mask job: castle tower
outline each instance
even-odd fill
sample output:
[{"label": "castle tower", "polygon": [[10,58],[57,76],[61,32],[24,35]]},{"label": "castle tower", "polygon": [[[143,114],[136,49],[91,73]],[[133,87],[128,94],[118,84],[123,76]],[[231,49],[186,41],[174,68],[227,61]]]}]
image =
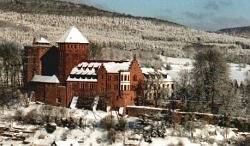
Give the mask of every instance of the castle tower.
[{"label": "castle tower", "polygon": [[72,26],[59,40],[60,41],[57,41],[59,49],[59,80],[64,84],[73,67],[84,60],[87,60],[89,57],[89,42],[81,33],[76,27]]},{"label": "castle tower", "polygon": [[43,56],[48,50],[51,46],[49,41],[42,37],[38,40],[37,40],[34,38],[32,46],[26,46],[25,49],[25,53],[26,59],[25,57],[24,72],[25,76],[24,81],[25,85],[26,85],[30,82],[34,75],[41,75],[42,73],[42,63],[41,59]]}]

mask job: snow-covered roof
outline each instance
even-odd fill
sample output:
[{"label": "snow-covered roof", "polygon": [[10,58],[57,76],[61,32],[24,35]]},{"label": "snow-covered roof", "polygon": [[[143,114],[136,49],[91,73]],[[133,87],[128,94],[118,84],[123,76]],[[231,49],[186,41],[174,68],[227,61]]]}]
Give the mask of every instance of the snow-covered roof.
[{"label": "snow-covered roof", "polygon": [[46,39],[43,37],[39,38],[41,39],[35,41],[36,43],[49,44],[50,42]]},{"label": "snow-covered roof", "polygon": [[102,62],[98,62],[92,61],[94,62],[83,62],[79,64],[71,70],[71,72],[67,80],[68,81],[78,81],[93,82],[97,82],[97,75],[96,73],[99,68],[103,65],[105,69],[106,69],[108,73],[119,73],[119,71],[128,71],[130,66],[130,63],[132,63],[128,61],[120,62],[112,62],[114,61],[107,62],[107,61]]},{"label": "snow-covered roof", "polygon": [[57,42],[60,43],[89,43],[89,42],[86,37],[84,37],[80,31],[74,26],[72,26]]},{"label": "snow-covered roof", "polygon": [[155,74],[155,70],[152,68],[148,68],[144,67],[142,68],[141,69],[143,74]]},{"label": "snow-covered roof", "polygon": [[34,75],[33,79],[30,81],[34,82],[49,83],[60,83],[60,82],[56,76],[55,75],[51,76],[36,75]]},{"label": "snow-covered roof", "polygon": [[142,72],[146,78],[150,78],[151,77],[155,78],[157,77],[158,79],[158,76],[161,77],[162,81],[166,81],[167,83],[167,81],[172,82],[173,80],[171,76],[166,72],[167,71],[163,69],[159,70],[156,70],[152,68],[148,68],[144,67],[140,69],[143,71]]},{"label": "snow-covered roof", "polygon": [[118,73],[120,71],[128,71],[130,66],[130,62],[124,62],[120,63],[112,62],[107,62],[109,63],[105,63],[103,64],[108,73]]},{"label": "snow-covered roof", "polygon": [[171,76],[165,71],[167,70],[160,69],[162,70],[158,70],[159,74],[160,72],[163,77],[163,81],[165,81],[168,82],[166,81],[172,82],[173,80]]}]

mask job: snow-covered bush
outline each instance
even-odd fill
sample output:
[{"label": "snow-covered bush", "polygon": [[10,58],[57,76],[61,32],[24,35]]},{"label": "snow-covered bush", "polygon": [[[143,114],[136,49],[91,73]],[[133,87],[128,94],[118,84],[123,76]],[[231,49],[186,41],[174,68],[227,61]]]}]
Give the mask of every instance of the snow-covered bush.
[{"label": "snow-covered bush", "polygon": [[118,118],[118,122],[116,126],[117,127],[117,131],[118,130],[124,131],[126,127],[127,121],[124,117],[120,117],[122,118]]},{"label": "snow-covered bush", "polygon": [[115,127],[116,122],[114,118],[114,116],[110,115],[109,115],[105,116],[105,117],[101,119],[100,123],[101,127],[102,127],[108,130]]},{"label": "snow-covered bush", "polygon": [[27,114],[26,112],[26,115],[24,115],[23,120],[24,123],[29,124],[42,124],[45,122],[43,120],[39,115],[36,109],[34,109],[30,110]]},{"label": "snow-covered bush", "polygon": [[23,117],[23,111],[19,109],[17,111],[16,109],[13,119],[14,117],[14,120],[18,121],[22,121]]},{"label": "snow-covered bush", "polygon": [[114,143],[116,139],[116,132],[114,128],[111,128],[108,130],[107,137],[109,141],[109,142]]}]

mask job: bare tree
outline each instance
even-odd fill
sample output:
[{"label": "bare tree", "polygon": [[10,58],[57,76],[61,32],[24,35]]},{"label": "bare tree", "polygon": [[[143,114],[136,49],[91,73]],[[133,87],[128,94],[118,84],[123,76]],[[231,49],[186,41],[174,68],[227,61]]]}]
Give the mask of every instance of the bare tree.
[{"label": "bare tree", "polygon": [[231,84],[230,83],[229,76],[228,67],[225,60],[223,54],[217,49],[219,48],[211,47],[206,47],[208,48],[204,48],[200,51],[198,51],[194,58],[195,59],[194,66],[193,70],[192,70],[194,82],[193,81],[195,91],[195,95],[199,102],[200,98],[203,98],[206,100],[211,102],[211,113],[215,113],[219,111],[215,109],[215,101],[219,101],[224,100],[222,101],[229,99],[229,96],[231,96],[230,91]]},{"label": "bare tree", "polygon": [[187,70],[183,70],[179,72],[179,79],[177,80],[177,84],[175,94],[176,98],[180,99],[184,101],[191,98],[192,96],[192,87],[191,72]]},{"label": "bare tree", "polygon": [[14,92],[21,86],[21,74],[22,60],[22,56],[21,51],[18,45],[14,43],[10,42],[3,42],[1,43],[0,44],[0,89],[0,96],[2,96],[1,101],[6,100],[4,101],[11,99],[9,98],[14,96]]}]

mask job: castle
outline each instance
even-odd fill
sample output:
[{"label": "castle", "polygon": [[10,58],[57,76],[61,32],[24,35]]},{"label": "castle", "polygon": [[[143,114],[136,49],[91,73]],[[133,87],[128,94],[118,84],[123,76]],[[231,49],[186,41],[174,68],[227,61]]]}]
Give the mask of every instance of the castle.
[{"label": "castle", "polygon": [[34,39],[33,44],[25,47],[26,63],[24,70],[24,79],[25,85],[29,91],[34,91],[36,101],[40,101],[50,105],[69,107],[73,97],[84,97],[105,96],[108,102],[111,107],[123,107],[134,104],[136,100],[138,92],[138,87],[144,80],[144,75],[135,56],[131,61],[120,61],[98,60],[90,60],[90,51],[89,42],[81,33],[77,28],[73,26],[57,41],[57,46],[53,45],[47,40],[44,37],[38,40]]}]

